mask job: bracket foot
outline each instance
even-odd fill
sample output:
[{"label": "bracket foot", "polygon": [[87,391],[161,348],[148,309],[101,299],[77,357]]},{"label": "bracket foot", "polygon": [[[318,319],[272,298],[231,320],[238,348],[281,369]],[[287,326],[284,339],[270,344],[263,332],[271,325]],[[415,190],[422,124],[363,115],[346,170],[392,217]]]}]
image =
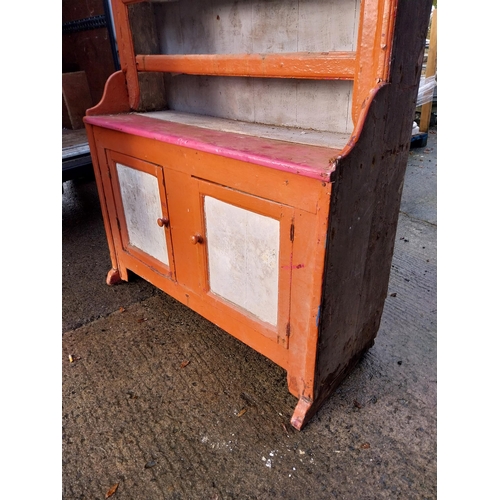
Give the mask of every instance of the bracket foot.
[{"label": "bracket foot", "polygon": [[118,269],[113,268],[108,272],[106,280],[106,284],[112,286],[123,282],[122,278],[120,276]]},{"label": "bracket foot", "polygon": [[300,398],[292,416],[290,423],[296,429],[300,431],[308,420],[311,418],[314,413],[313,405],[313,401],[303,396]]}]

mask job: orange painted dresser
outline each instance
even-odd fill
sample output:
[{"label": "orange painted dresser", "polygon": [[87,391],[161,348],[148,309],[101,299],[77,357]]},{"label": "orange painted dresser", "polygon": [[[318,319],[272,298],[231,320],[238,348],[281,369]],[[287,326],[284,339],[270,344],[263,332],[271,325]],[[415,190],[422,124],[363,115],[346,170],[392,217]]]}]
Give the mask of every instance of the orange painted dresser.
[{"label": "orange painted dresser", "polygon": [[85,120],[111,257],[111,269],[106,279],[109,286],[127,280],[129,271],[140,276],[286,369],[289,391],[299,399],[290,423],[300,430],[375,341],[386,297],[400,202],[431,5],[431,1],[383,0],[166,0],[162,1],[112,0],[121,70],[109,77],[101,103],[87,111]]}]

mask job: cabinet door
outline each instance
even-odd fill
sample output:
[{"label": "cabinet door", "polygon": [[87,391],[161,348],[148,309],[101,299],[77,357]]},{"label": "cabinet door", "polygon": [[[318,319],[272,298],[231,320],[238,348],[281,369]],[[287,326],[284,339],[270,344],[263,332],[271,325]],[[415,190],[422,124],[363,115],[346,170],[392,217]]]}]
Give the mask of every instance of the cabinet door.
[{"label": "cabinet door", "polygon": [[173,279],[174,271],[170,225],[168,210],[164,173],[162,167],[157,165],[112,151],[107,151],[107,158],[115,202],[117,219],[119,231],[119,248],[122,254],[121,258],[129,269],[135,270],[134,259],[148,268]]},{"label": "cabinet door", "polygon": [[199,217],[200,233],[193,235],[193,243],[199,243],[204,287],[208,299],[215,301],[221,312],[238,317],[246,322],[250,321],[263,334],[276,340],[282,346],[288,347],[289,326],[291,267],[293,232],[293,208],[204,181],[198,180],[200,206]]}]

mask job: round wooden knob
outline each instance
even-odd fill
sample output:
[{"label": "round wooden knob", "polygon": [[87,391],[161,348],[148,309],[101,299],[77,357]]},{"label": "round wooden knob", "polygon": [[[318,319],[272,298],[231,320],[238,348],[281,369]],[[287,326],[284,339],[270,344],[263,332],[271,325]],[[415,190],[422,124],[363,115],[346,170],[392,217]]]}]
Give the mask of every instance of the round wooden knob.
[{"label": "round wooden knob", "polygon": [[158,226],[167,228],[169,225],[169,220],[165,218],[158,218],[157,221]]},{"label": "round wooden knob", "polygon": [[194,244],[202,243],[203,241],[202,235],[196,234],[192,236],[191,237],[191,243]]}]

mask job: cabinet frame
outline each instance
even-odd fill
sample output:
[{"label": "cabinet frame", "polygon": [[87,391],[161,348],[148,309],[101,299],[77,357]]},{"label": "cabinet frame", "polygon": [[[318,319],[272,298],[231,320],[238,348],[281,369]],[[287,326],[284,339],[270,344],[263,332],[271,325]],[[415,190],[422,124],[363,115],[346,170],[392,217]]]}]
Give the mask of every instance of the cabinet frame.
[{"label": "cabinet frame", "polygon": [[[288,390],[299,399],[290,424],[300,431],[374,343],[379,328],[386,299],[402,190],[432,0],[361,0],[356,56],[350,54],[268,55],[264,69],[256,69],[257,55],[162,57],[134,53],[128,6],[142,0],[112,0],[121,57],[121,69],[109,78],[101,103],[87,111],[85,120],[95,171],[112,265],[107,278],[108,285],[128,280],[128,266],[117,249],[119,229],[113,212],[115,187],[108,181],[106,148],[161,166],[166,180],[176,282],[163,277],[144,264],[139,275],[287,370]],[[288,71],[294,65],[294,78],[342,79],[353,76],[352,119],[355,127],[343,146],[320,147],[229,132],[159,120],[136,113],[142,97],[139,79],[151,71],[181,71],[222,76],[252,73],[248,76],[284,77],[274,63]],[[288,338],[287,349],[282,343],[284,318],[279,324],[280,341],[263,333],[263,325],[243,313],[224,314],[227,304],[208,296],[205,257],[189,241],[193,227],[204,234],[199,187],[201,180],[253,197],[288,206],[293,212],[293,247],[289,280],[280,281],[280,293],[289,293],[289,327],[283,335]],[[317,71],[322,64],[332,64],[326,76]],[[201,260],[196,273],[190,272],[188,263]],[[306,66],[310,63],[313,70],[308,76]]]}]

